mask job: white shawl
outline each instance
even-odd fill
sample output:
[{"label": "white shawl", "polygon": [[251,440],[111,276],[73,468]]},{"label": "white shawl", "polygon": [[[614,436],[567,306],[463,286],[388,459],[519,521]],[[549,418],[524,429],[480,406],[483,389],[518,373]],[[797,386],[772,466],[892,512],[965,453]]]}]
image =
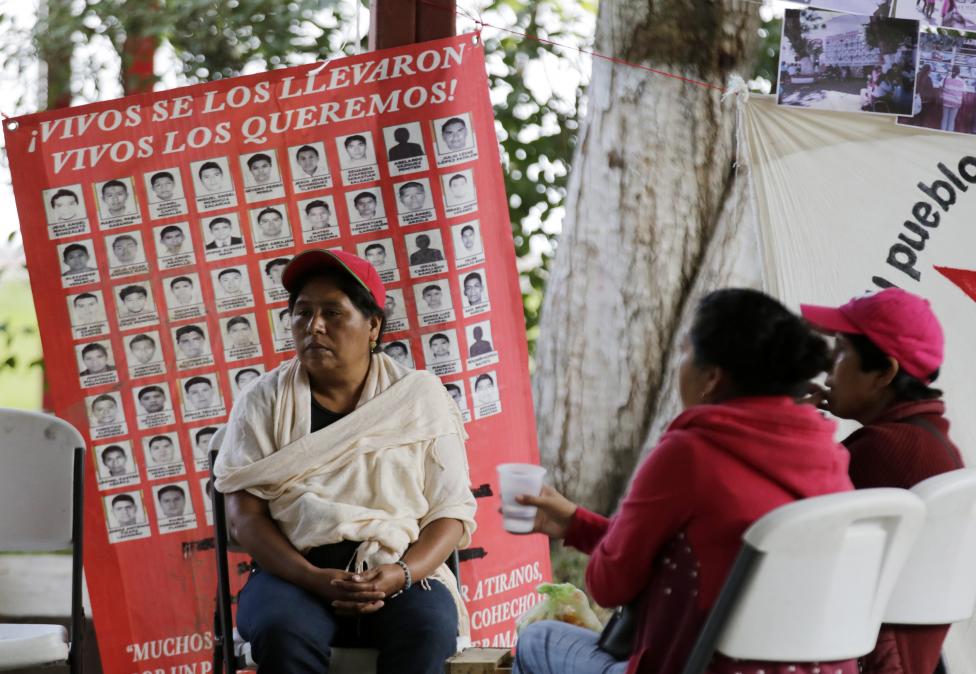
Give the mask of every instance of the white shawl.
[{"label": "white shawl", "polygon": [[[417,538],[422,527],[435,519],[454,518],[465,526],[461,547],[468,545],[474,529],[475,502],[471,492],[463,441],[467,437],[458,408],[437,377],[428,372],[405,369],[384,354],[373,355],[364,389],[356,410],[325,428],[311,434],[311,393],[307,374],[296,357],[256,380],[233,407],[215,467],[215,488],[224,493],[244,490],[268,502],[271,515],[290,542],[300,551],[345,540],[363,540],[356,553],[356,570],[396,561]],[[467,632],[467,617],[450,570],[443,566],[430,576],[443,582],[456,598],[464,636]]]}]

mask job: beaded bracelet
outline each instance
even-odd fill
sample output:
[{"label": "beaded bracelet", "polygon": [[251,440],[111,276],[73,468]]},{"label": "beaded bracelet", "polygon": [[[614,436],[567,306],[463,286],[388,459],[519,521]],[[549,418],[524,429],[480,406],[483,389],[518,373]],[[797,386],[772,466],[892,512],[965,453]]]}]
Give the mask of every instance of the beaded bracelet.
[{"label": "beaded bracelet", "polygon": [[397,597],[410,589],[412,585],[412,576],[408,565],[401,559],[394,562],[402,568],[405,576],[405,582],[403,587],[389,597],[391,599]]}]

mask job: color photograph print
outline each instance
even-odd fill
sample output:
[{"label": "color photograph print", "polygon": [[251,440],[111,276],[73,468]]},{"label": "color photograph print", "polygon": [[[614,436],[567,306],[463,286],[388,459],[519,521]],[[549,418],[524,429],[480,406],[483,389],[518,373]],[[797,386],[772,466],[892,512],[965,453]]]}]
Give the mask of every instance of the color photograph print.
[{"label": "color photograph print", "polygon": [[121,400],[121,394],[115,390],[107,393],[85,397],[85,407],[89,417],[90,435],[94,440],[125,435],[128,431]]},{"label": "color photograph print", "polygon": [[915,126],[939,131],[968,134],[976,134],[976,32],[966,33],[942,29],[933,32],[923,32],[920,37],[920,55],[915,97],[916,103],[915,116],[898,118],[899,125]]},{"label": "color photograph print", "polygon": [[261,346],[256,327],[255,315],[252,313],[228,317],[220,319],[221,333],[225,360],[232,361],[247,360],[261,355]]},{"label": "color photograph print", "polygon": [[334,201],[332,195],[325,195],[297,202],[301,220],[302,238],[304,243],[313,243],[339,238],[339,230]]},{"label": "color photograph print", "polygon": [[95,258],[93,254],[94,244],[92,238],[56,246],[61,269],[62,287],[76,287],[98,282],[100,277]]},{"label": "color photograph print", "polygon": [[165,374],[165,365],[158,332],[154,330],[125,336],[122,340],[125,344],[125,354],[130,378],[134,379],[144,377]]},{"label": "color photograph print", "polygon": [[435,143],[436,162],[438,166],[447,166],[477,159],[478,155],[469,112],[437,119],[432,122],[432,127]]},{"label": "color photograph print", "polygon": [[231,311],[236,309],[254,307],[254,301],[249,280],[247,267],[242,265],[211,270],[211,280],[215,292],[217,311],[222,312]]},{"label": "color photograph print", "polygon": [[449,269],[443,252],[444,248],[440,229],[432,229],[415,234],[409,234],[405,236],[409,266],[410,275],[415,278],[433,275],[445,272]]},{"label": "color photograph print", "polygon": [[222,156],[211,159],[198,161],[190,163],[197,209],[200,213],[237,206],[237,198],[227,158]]},{"label": "color photograph print", "polygon": [[48,229],[49,237],[54,239],[90,233],[91,229],[87,216],[84,200],[84,192],[80,183],[43,190],[42,195]]},{"label": "color photograph print", "polygon": [[108,236],[104,238],[109,268],[109,276],[114,279],[129,276],[148,273],[149,269],[146,259],[146,254],[141,231],[131,231]]},{"label": "color photograph print", "polygon": [[161,479],[185,474],[186,470],[180,449],[178,435],[174,432],[143,436],[142,440],[144,457],[147,474],[150,480]]},{"label": "color photograph print", "polygon": [[116,364],[113,356],[111,340],[105,340],[74,345],[79,369],[79,375],[82,389],[109,384],[118,383],[118,374]]},{"label": "color photograph print", "polygon": [[344,136],[337,137],[336,142],[342,176],[343,185],[353,185],[377,181],[379,177],[375,148],[371,134],[368,130]]},{"label": "color photograph print", "polygon": [[188,422],[224,416],[226,412],[216,374],[208,373],[209,374],[196,375],[180,380],[179,385],[182,402],[182,412],[183,420]]},{"label": "color photograph print", "polygon": [[168,168],[163,170],[147,172],[143,174],[149,209],[149,219],[158,219],[186,215],[188,211],[186,199],[181,178],[180,168]]},{"label": "color photograph print", "polygon": [[895,8],[894,16],[901,18],[918,20],[923,27],[932,27],[953,28],[959,30],[976,30],[976,5],[968,0],[897,0]]},{"label": "color photograph print", "polygon": [[367,260],[374,266],[383,282],[388,283],[399,281],[400,279],[392,238],[386,238],[378,240],[357,243],[357,255]]},{"label": "color photograph print", "polygon": [[291,260],[291,256],[280,256],[269,258],[259,261],[259,267],[262,273],[262,281],[265,299],[267,303],[273,303],[287,301],[289,293],[283,286],[281,279],[284,269]]},{"label": "color photograph print", "polygon": [[460,352],[456,330],[452,329],[445,329],[439,331],[428,333],[421,336],[421,340],[426,369],[438,376],[444,376],[461,372]]},{"label": "color photograph print", "polygon": [[240,156],[241,171],[244,181],[245,200],[249,203],[284,197],[284,188],[274,149],[269,149]]},{"label": "color photograph print", "polygon": [[237,213],[228,213],[219,216],[202,218],[200,222],[205,243],[205,256],[208,261],[243,255],[247,253]]},{"label": "color photograph print", "polygon": [[889,17],[896,0],[794,0],[794,2],[807,5],[815,8],[862,15],[876,15],[882,17]]},{"label": "color photograph print", "polygon": [[415,303],[420,326],[431,326],[455,321],[456,317],[450,291],[448,279],[441,279],[419,283],[413,286]]},{"label": "color photograph print", "polygon": [[255,250],[260,253],[295,246],[285,204],[277,204],[249,210],[249,218],[251,225],[252,239]]},{"label": "color photograph print", "polygon": [[213,425],[207,425],[205,426],[188,429],[188,439],[193,449],[193,455],[195,466],[197,471],[210,471],[209,450],[209,444],[212,437],[216,434],[218,427]]},{"label": "color photograph print", "polygon": [[862,16],[812,9],[788,9],[785,13],[781,46],[778,91],[778,104],[788,106],[832,111],[898,115],[911,114],[914,102],[915,71],[918,54],[918,22],[902,19]]},{"label": "color photograph print", "polygon": [[464,384],[463,380],[459,380],[452,382],[448,382],[444,384],[446,390],[460,410],[465,424],[471,420],[471,413],[468,406],[464,391]]},{"label": "color photograph print", "polygon": [[152,487],[153,500],[155,504],[157,521],[160,533],[169,533],[197,527],[187,480]]},{"label": "color photograph print", "polygon": [[388,229],[388,222],[382,192],[378,186],[366,189],[357,189],[345,193],[345,199],[350,222],[350,227],[353,234],[361,234]]},{"label": "color photograph print", "polygon": [[333,184],[326,158],[323,142],[312,142],[310,143],[289,147],[288,154],[291,165],[291,174],[295,191],[299,193],[330,188]]},{"label": "color photograph print", "polygon": [[92,455],[95,465],[99,491],[124,486],[130,486],[138,483],[140,479],[130,441],[126,440],[121,440],[113,443],[95,446]]},{"label": "color photograph print", "polygon": [[419,178],[418,179],[394,184],[394,191],[397,197],[397,212],[400,226],[407,226],[425,223],[435,220],[437,216],[434,207],[429,178]]},{"label": "color photograph print", "polygon": [[238,368],[230,369],[229,376],[231,383],[232,399],[235,400],[255,381],[260,378],[265,371],[263,365],[259,364],[255,364]]},{"label": "color photograph print", "polygon": [[100,228],[104,230],[113,229],[141,223],[141,216],[131,177],[121,177],[103,182],[98,182],[93,185],[98,208]]},{"label": "color photograph print", "polygon": [[176,364],[177,370],[188,370],[215,365],[210,346],[211,342],[208,332],[208,324],[204,321],[171,328],[172,337],[176,355]]},{"label": "color photograph print", "polygon": [[383,135],[385,144],[390,175],[396,176],[429,170],[429,165],[424,146],[420,122],[411,122],[404,124],[383,128]]},{"label": "color photograph print", "polygon": [[169,386],[167,382],[160,382],[137,387],[131,390],[137,417],[137,427],[142,430],[170,425],[175,423],[175,417],[172,397],[169,391]]},{"label": "color photograph print", "polygon": [[156,251],[157,264],[160,270],[168,270],[193,265],[195,262],[193,246],[193,240],[189,233],[189,222],[179,222],[160,226],[153,228],[153,239]]},{"label": "color photograph print", "polygon": [[125,285],[117,285],[113,289],[120,329],[125,329],[159,323],[159,318],[150,283],[146,280]]},{"label": "color photograph print", "polygon": [[103,497],[103,505],[110,544],[149,537],[151,533],[141,491],[136,490],[109,495]]},{"label": "color photograph print", "polygon": [[399,340],[391,340],[382,344],[382,349],[385,354],[401,365],[408,368],[415,369],[415,364],[411,352],[408,339],[401,339]]},{"label": "color photograph print", "polygon": [[385,333],[393,333],[405,331],[409,329],[409,323],[402,290],[387,287],[385,296],[384,311],[386,319],[385,328]]},{"label": "color photograph print", "polygon": [[67,300],[72,331],[74,338],[81,338],[105,335],[109,332],[103,295],[101,290],[93,290],[68,296]]},{"label": "color photograph print", "polygon": [[485,256],[480,231],[480,222],[475,220],[470,222],[455,225],[451,227],[456,269],[461,269],[485,263]]}]

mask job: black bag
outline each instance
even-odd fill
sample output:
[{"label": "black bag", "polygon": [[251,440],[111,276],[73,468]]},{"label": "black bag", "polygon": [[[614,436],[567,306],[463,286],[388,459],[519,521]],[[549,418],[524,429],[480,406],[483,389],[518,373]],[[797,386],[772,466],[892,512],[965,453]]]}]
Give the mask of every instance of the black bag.
[{"label": "black bag", "polygon": [[598,647],[620,661],[628,659],[633,651],[637,624],[637,603],[635,603],[617,608],[605,626],[600,636],[598,643]]}]

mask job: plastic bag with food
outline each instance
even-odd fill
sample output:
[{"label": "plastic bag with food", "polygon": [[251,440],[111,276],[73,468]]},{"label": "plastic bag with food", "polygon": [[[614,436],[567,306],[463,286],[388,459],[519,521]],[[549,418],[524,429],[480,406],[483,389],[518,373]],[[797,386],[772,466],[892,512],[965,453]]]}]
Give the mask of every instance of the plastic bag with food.
[{"label": "plastic bag with food", "polygon": [[543,583],[537,586],[537,591],[543,596],[543,600],[521,615],[516,621],[516,625],[518,634],[526,626],[533,623],[546,620],[556,620],[600,632],[603,626],[591,608],[585,593],[570,583],[555,584],[551,583]]}]

